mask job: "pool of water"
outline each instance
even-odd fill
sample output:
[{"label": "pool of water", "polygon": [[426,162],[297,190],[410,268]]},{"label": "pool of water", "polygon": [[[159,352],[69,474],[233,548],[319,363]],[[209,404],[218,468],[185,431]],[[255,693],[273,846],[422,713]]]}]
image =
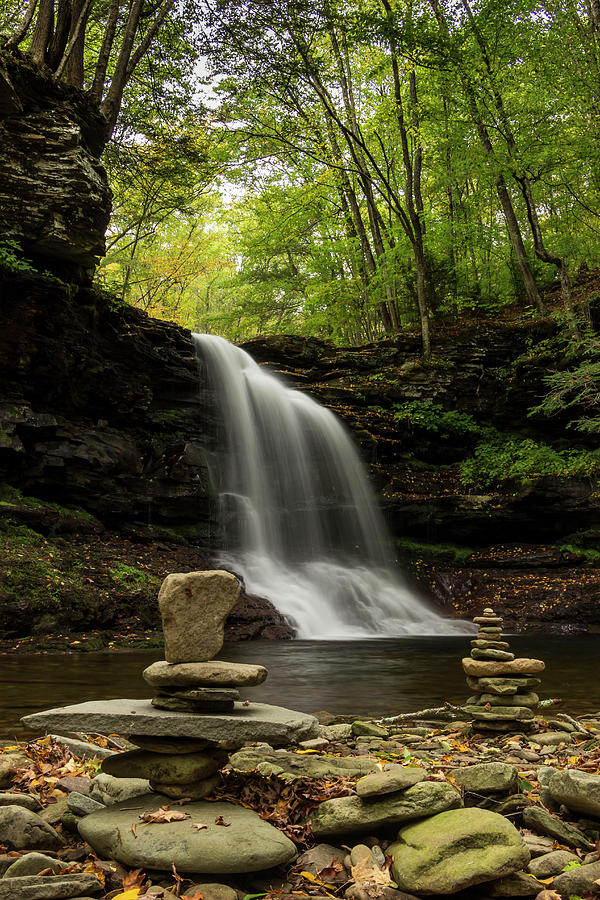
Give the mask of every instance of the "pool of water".
[{"label": "pool of water", "polygon": [[[334,714],[388,715],[442,704],[444,700],[460,703],[469,696],[459,659],[470,649],[464,637],[390,640],[257,642],[225,646],[220,656],[233,661],[260,663],[270,669],[266,683],[243,692],[247,698],[311,712],[326,710]],[[150,691],[141,676],[142,669],[161,656],[160,651],[115,651],[85,654],[62,654],[0,655],[0,740],[22,738],[33,734],[21,726],[19,717],[39,710],[96,699],[149,697]],[[511,637],[511,646],[518,656],[534,656],[547,661],[540,696],[563,698],[561,709],[571,713],[600,711],[600,667],[598,659],[599,636],[559,637],[521,636]]]}]

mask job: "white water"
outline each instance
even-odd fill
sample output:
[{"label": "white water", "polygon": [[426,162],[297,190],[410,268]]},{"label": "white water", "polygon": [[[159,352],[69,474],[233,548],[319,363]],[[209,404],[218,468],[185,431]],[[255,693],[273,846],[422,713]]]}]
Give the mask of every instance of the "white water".
[{"label": "white water", "polygon": [[444,619],[406,587],[394,566],[387,531],[357,452],[346,431],[334,414],[307,396],[290,388],[255,363],[248,354],[219,337],[193,334],[199,364],[205,366],[205,378],[215,391],[223,422],[226,451],[216,475],[220,492],[220,512],[226,548],[220,563],[243,577],[248,592],[268,598],[295,626],[299,638],[321,639],[464,633],[466,624]]}]

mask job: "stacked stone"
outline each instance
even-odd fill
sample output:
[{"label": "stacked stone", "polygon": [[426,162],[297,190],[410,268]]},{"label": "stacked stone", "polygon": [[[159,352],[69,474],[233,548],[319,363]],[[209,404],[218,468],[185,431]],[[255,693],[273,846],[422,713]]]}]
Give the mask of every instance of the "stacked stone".
[{"label": "stacked stone", "polygon": [[[225,570],[168,575],[161,588],[158,598],[165,640],[165,660],[158,661],[144,671],[143,678],[155,691],[150,703],[156,709],[202,717],[235,713],[241,707],[239,687],[261,684],[268,675],[265,667],[212,660],[223,644],[225,619],[239,599],[240,587],[236,578]],[[218,740],[132,734],[129,739],[139,749],[108,758],[102,765],[102,771],[113,776],[148,779],[153,790],[172,798],[202,799],[213,791],[219,780],[218,771],[227,761],[227,751],[239,748],[244,740]]]},{"label": "stacked stone", "polygon": [[494,731],[529,730],[534,718],[534,711],[540,702],[536,690],[541,681],[535,676],[544,670],[546,664],[542,660],[514,657],[508,642],[502,638],[502,618],[496,615],[492,608],[486,608],[481,616],[477,616],[472,620],[480,627],[476,639],[471,641],[472,649],[469,657],[462,660],[468,686],[475,693],[467,701],[464,708],[475,720],[478,728]]}]

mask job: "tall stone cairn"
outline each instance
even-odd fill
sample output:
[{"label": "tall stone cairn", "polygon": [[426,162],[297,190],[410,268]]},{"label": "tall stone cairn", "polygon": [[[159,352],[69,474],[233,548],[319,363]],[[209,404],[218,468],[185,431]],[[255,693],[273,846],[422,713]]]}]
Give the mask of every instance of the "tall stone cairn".
[{"label": "tall stone cairn", "polygon": [[[223,645],[225,620],[239,599],[240,585],[236,578],[225,570],[170,574],[164,581],[158,596],[165,640],[165,660],[155,662],[143,672],[144,679],[153,689],[152,705],[159,710],[199,715],[228,715],[242,710],[249,705],[240,703],[239,688],[263,683],[268,671],[262,666],[213,660]],[[152,789],[171,798],[198,800],[210,795],[220,781],[218,771],[227,761],[228,751],[238,749],[244,741],[230,742],[174,737],[156,737],[132,734],[129,741],[140,748],[103,760],[102,771],[117,777],[139,777],[149,779]]]},{"label": "tall stone cairn", "polygon": [[465,711],[472,716],[479,729],[493,731],[525,731],[531,728],[539,698],[536,692],[541,682],[537,675],[545,669],[545,663],[539,659],[518,658],[511,652],[509,644],[502,636],[502,618],[496,615],[492,608],[486,608],[481,616],[476,616],[473,620],[479,627],[477,637],[471,641],[471,654],[462,660],[468,686],[473,693],[464,706]]}]

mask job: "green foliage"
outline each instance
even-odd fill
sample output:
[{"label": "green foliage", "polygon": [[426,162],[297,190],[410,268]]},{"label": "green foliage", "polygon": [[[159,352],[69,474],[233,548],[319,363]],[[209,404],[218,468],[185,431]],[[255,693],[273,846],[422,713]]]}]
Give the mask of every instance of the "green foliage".
[{"label": "green foliage", "polygon": [[402,539],[397,542],[398,548],[403,555],[411,559],[429,559],[439,561],[446,561],[458,565],[464,565],[473,553],[473,548],[447,543],[442,544],[421,542],[411,539]]},{"label": "green foliage", "polygon": [[481,433],[481,426],[468,414],[453,410],[445,410],[442,406],[428,401],[414,401],[393,405],[394,419],[400,424],[424,431],[446,439],[454,437],[472,437]]},{"label": "green foliage", "polygon": [[460,466],[461,477],[467,483],[480,485],[484,487],[498,486],[512,480],[523,482],[545,476],[570,477],[597,479],[600,475],[600,451],[577,450],[559,451],[545,444],[526,438],[496,434],[476,446],[473,456],[462,462]]},{"label": "green foliage", "polygon": [[140,590],[145,588],[156,587],[160,584],[159,579],[150,573],[124,563],[119,562],[117,565],[109,570],[111,578],[119,585],[124,588],[132,590]]},{"label": "green foliage", "polygon": [[0,269],[12,274],[35,273],[36,271],[33,265],[24,258],[22,254],[23,252],[21,246],[15,240],[4,240],[0,242]]},{"label": "green foliage", "polygon": [[595,337],[589,337],[581,349],[581,357],[575,365],[564,370],[555,372],[545,377],[544,381],[549,390],[541,403],[529,411],[530,416],[538,414],[550,416],[570,411],[576,415],[566,426],[582,433],[593,434],[600,434],[600,344]]}]

